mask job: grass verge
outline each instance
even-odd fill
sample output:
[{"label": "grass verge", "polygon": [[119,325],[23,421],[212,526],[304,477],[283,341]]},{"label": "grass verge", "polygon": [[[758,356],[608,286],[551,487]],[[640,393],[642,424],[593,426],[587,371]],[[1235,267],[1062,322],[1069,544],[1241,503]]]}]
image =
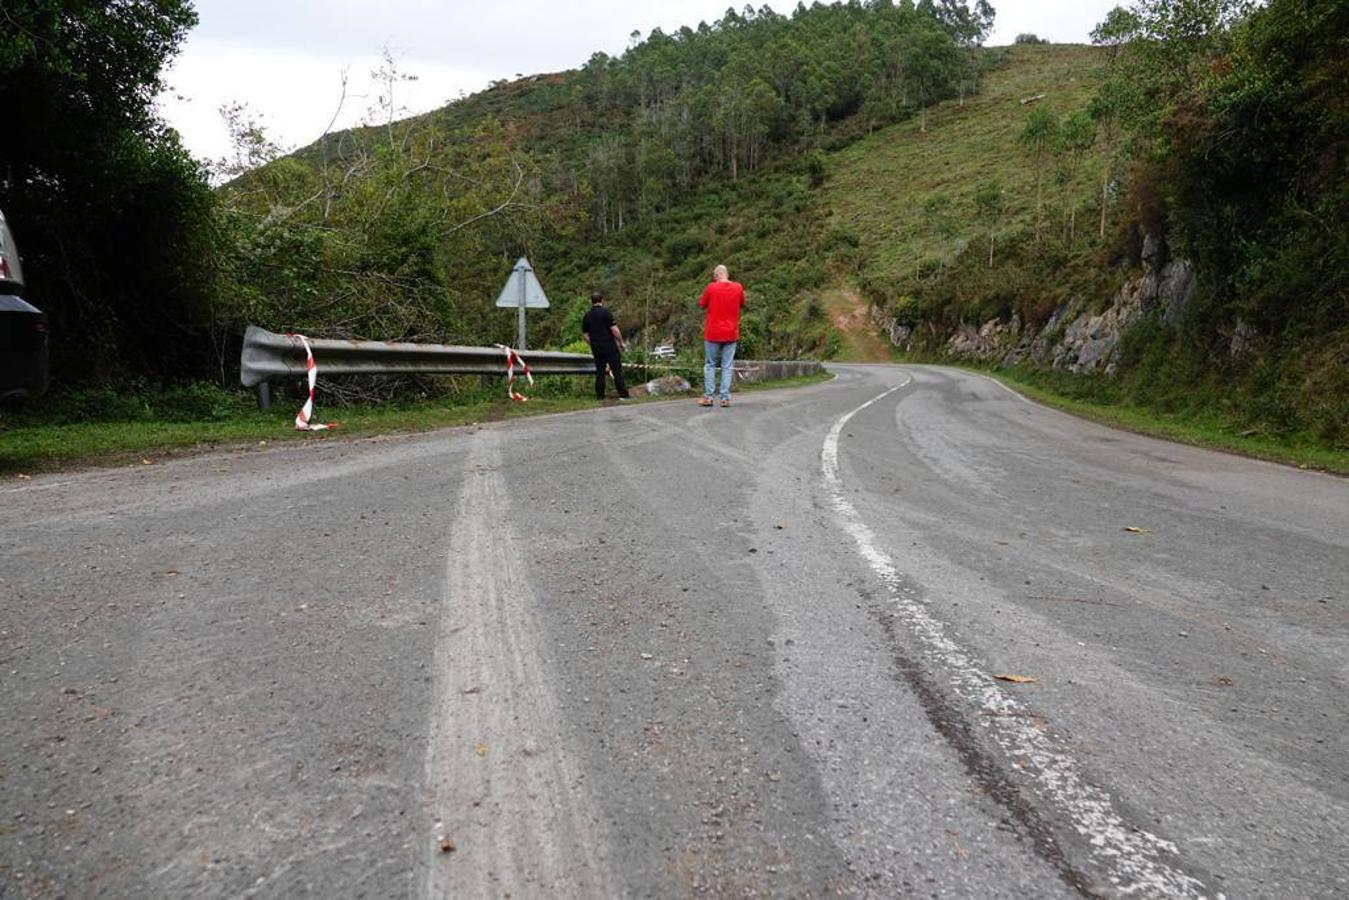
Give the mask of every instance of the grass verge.
[{"label": "grass verge", "polygon": [[[35,424],[0,430],[0,475],[17,475],[70,468],[152,464],[157,459],[198,453],[220,448],[302,440],[339,440],[346,436],[420,432],[475,423],[594,408],[597,401],[587,396],[539,394],[524,403],[514,403],[500,396],[429,400],[409,404],[343,407],[326,413],[336,419],[337,427],[330,431],[302,432],[293,429],[294,408],[279,402],[272,410],[243,412],[221,420],[178,422],[152,421],[121,421],[50,425]],[[808,385],[833,378],[827,373],[737,386],[739,392]],[[641,397],[633,402],[684,401],[695,394],[672,397]]]},{"label": "grass verge", "polygon": [[1037,402],[1092,421],[1140,434],[1283,464],[1340,475],[1349,475],[1349,452],[1281,440],[1266,436],[1241,434],[1215,418],[1205,418],[1192,413],[1170,414],[1135,406],[1107,404],[1065,396],[1035,382],[1034,376],[1017,370],[999,369],[961,365],[957,367],[993,377]]}]

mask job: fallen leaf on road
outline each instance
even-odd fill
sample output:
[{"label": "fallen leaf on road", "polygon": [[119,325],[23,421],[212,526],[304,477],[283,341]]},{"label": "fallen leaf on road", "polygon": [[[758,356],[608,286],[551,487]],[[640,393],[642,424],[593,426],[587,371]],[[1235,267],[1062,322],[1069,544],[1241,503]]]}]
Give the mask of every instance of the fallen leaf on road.
[{"label": "fallen leaf on road", "polygon": [[448,837],[443,836],[439,838],[438,842],[441,851],[447,853],[452,852],[456,850],[456,846],[453,840]]},{"label": "fallen leaf on road", "polygon": [[478,756],[483,757],[487,756],[489,752],[489,747],[485,744],[478,744],[475,748],[475,752]]},{"label": "fallen leaf on road", "polygon": [[466,695],[471,694],[476,694],[482,691],[481,686],[473,686],[462,689],[462,693]]},{"label": "fallen leaf on road", "polygon": [[1036,679],[1032,677],[1014,674],[994,674],[992,677],[997,680],[1015,683],[1035,683]]},{"label": "fallen leaf on road", "polygon": [[151,465],[153,464],[152,460],[142,457],[140,461],[142,465]]},{"label": "fallen leaf on road", "polygon": [[31,476],[24,474],[20,474],[16,477],[21,480],[31,480]]},{"label": "fallen leaf on road", "polygon": [[1151,533],[1152,530],[1148,528],[1136,526],[1126,526],[1123,530],[1130,533],[1142,534]]}]

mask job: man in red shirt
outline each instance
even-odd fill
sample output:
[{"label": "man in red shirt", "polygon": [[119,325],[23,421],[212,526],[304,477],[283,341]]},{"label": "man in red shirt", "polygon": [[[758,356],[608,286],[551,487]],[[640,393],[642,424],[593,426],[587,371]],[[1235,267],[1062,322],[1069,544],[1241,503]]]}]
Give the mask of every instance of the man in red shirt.
[{"label": "man in red shirt", "polygon": [[716,369],[720,365],[720,406],[725,407],[730,405],[729,395],[733,372],[733,363],[739,337],[739,319],[745,300],[744,288],[740,283],[729,280],[726,265],[719,265],[715,268],[713,281],[705,288],[698,305],[706,311],[704,334],[705,347],[704,394],[698,401],[701,406],[709,407],[713,405]]}]

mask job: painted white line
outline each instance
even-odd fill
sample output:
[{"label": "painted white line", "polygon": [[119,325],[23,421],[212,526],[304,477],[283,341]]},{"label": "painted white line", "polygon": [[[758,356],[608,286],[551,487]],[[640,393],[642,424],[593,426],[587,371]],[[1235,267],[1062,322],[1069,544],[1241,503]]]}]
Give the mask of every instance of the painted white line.
[{"label": "painted white line", "polygon": [[1028,398],[1008,386],[996,378],[980,373],[970,373],[991,382],[1011,394],[1017,399],[1024,403],[1031,405],[1038,405]]},{"label": "painted white line", "polygon": [[537,620],[538,600],[523,572],[506,484],[501,473],[500,432],[491,428],[473,435],[451,536],[444,599],[436,638],[428,746],[425,761],[426,819],[420,832],[421,898],[472,898],[550,896],[614,896],[618,888],[605,856],[609,845],[602,818],[590,794],[556,692],[559,681],[548,638]]},{"label": "painted white line", "polygon": [[1020,772],[1030,777],[1037,792],[1089,842],[1092,861],[1104,871],[1116,895],[1197,898],[1207,896],[1205,884],[1164,862],[1161,855],[1178,853],[1175,845],[1124,821],[1105,792],[1083,780],[1074,761],[1059,740],[1034,728],[1022,705],[995,684],[978,659],[946,634],[945,626],[925,610],[920,599],[845,494],[839,468],[839,439],[844,427],[857,414],[910,383],[911,378],[860,405],[837,420],[826,437],[821,454],[822,475],[841,528],[855,540],[860,553],[889,592],[897,614],[929,655],[940,661],[956,694],[969,706],[993,714],[980,718],[1008,756],[1020,762]]}]

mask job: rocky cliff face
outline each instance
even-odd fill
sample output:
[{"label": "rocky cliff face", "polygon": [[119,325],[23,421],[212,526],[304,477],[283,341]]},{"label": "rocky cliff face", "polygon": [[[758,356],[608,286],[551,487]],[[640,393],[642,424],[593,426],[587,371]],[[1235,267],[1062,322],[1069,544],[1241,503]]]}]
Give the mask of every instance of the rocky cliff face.
[{"label": "rocky cliff face", "polygon": [[[1056,308],[1042,329],[1027,328],[1015,315],[1010,320],[993,319],[978,327],[964,325],[947,339],[944,350],[950,356],[1011,365],[1029,360],[1076,373],[1114,372],[1118,361],[1120,343],[1129,326],[1158,308],[1167,324],[1176,324],[1184,314],[1195,289],[1195,269],[1186,259],[1166,260],[1164,242],[1151,233],[1142,240],[1142,274],[1124,283],[1103,311],[1093,312],[1093,306],[1086,298],[1077,298]],[[878,311],[872,318],[897,347],[910,348],[915,330]]]}]

